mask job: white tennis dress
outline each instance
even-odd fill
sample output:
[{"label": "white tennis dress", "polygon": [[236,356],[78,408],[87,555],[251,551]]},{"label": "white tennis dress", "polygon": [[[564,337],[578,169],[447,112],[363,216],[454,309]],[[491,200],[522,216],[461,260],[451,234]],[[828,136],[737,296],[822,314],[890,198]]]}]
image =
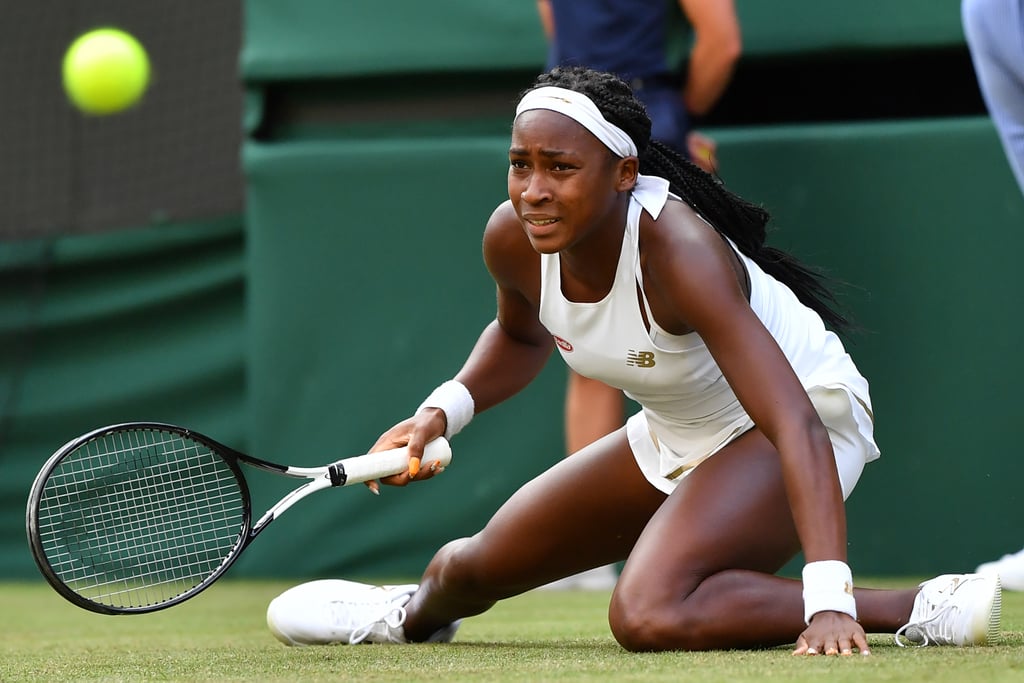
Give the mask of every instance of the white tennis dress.
[{"label": "white tennis dress", "polygon": [[[651,329],[647,330],[638,304],[637,283],[642,284],[638,248],[639,218],[643,209],[634,197],[629,207],[626,229],[613,286],[605,299],[591,303],[570,302],[562,295],[558,254],[542,254],[540,320],[551,333],[565,362],[577,372],[617,387],[642,406],[642,410],[628,420],[627,431],[637,462],[647,479],[661,491],[670,492],[693,467],[754,426],[698,334],[672,335],[657,327],[644,296]],[[782,348],[828,428],[839,468],[845,498],[851,492],[865,463],[880,457],[874,440],[868,384],[834,333],[826,329],[819,314],[799,302],[794,293],[733,247],[750,275],[750,306]]]}]

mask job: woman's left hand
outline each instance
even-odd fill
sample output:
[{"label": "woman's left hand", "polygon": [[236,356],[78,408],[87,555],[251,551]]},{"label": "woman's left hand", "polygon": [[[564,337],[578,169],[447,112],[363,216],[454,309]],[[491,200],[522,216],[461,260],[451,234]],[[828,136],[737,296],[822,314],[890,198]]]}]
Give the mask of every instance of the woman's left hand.
[{"label": "woman's left hand", "polygon": [[864,629],[858,622],[844,612],[822,611],[813,616],[809,625],[798,638],[793,655],[852,655],[855,648],[863,655],[870,655]]}]

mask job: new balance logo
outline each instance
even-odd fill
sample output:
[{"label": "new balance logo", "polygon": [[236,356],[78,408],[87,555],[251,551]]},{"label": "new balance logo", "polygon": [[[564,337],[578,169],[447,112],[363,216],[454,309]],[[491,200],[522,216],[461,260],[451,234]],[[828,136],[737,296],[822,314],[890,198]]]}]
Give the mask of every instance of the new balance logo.
[{"label": "new balance logo", "polygon": [[656,363],[653,352],[647,351],[641,351],[629,350],[627,354],[626,361],[626,366],[633,366],[643,368],[649,368],[654,367]]}]

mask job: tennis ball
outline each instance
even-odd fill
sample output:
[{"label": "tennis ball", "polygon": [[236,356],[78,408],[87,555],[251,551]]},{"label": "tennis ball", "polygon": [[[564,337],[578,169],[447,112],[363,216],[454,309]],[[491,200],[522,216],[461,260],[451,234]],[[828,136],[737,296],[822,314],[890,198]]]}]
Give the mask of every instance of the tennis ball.
[{"label": "tennis ball", "polygon": [[81,35],[70,46],[64,56],[62,69],[64,89],[69,99],[78,109],[87,114],[102,115],[121,111],[137,103],[147,88],[150,75],[150,65],[148,55],[140,43],[130,34],[116,28],[100,28]]}]

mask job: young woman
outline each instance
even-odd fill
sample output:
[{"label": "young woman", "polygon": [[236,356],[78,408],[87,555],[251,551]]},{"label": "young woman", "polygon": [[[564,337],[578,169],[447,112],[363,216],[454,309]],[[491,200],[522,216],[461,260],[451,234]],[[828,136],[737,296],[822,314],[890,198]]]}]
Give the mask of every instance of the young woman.
[{"label": "young woman", "polygon": [[[549,45],[548,68],[573,64],[613,73],[629,83],[634,94],[644,106],[651,121],[651,139],[664,143],[710,173],[717,169],[715,141],[694,129],[694,117],[708,115],[727,88],[742,51],[742,34],[734,0],[617,0],[537,0],[538,13]],[[568,369],[565,402],[565,455],[571,454],[622,426],[627,409],[622,390]],[[549,589],[593,588],[612,589],[617,579],[616,565],[605,565],[545,586]],[[681,72],[670,65],[674,43],[690,44]]]},{"label": "young woman", "polygon": [[[313,581],[287,591],[270,604],[267,620],[274,635],[287,644],[450,640],[462,618],[482,613],[500,600],[593,567],[626,560],[609,609],[611,632],[630,651],[764,647],[796,642],[794,654],[868,654],[865,632],[902,633],[912,644],[973,644],[986,642],[999,631],[999,579],[973,575],[945,575],[908,590],[854,590],[846,556],[845,500],[868,462],[877,458],[868,386],[838,339],[823,323],[844,324],[817,276],[783,253],[765,246],[766,213],[728,192],[713,178],[650,138],[650,120],[626,84],[612,75],[581,68],[557,68],[539,78],[518,104],[509,150],[508,201],[496,208],[485,229],[484,257],[498,288],[498,311],[456,377],[438,387],[413,416],[383,433],[374,448],[411,447],[410,471],[383,481],[398,486],[436,474],[418,459],[424,444],[440,435],[453,436],[477,413],[514,395],[539,373],[554,347],[574,370],[622,389],[643,407],[625,426],[557,464],[517,491],[478,534],[451,542],[437,552],[418,585],[378,587],[337,580]],[[807,562],[801,581],[774,576],[802,548]]]}]

